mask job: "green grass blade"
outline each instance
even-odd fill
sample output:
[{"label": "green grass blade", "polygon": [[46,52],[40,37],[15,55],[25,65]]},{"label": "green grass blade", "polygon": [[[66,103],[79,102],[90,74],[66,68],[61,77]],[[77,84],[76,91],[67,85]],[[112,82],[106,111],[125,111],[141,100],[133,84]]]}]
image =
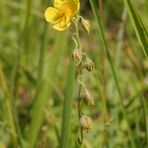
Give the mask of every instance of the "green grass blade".
[{"label": "green grass blade", "polygon": [[143,108],[141,109],[143,109],[143,113],[145,125],[145,130],[146,128],[145,132],[146,136],[146,144],[148,148],[148,120],[147,115],[148,117],[148,111],[147,107],[146,98],[142,93],[141,95],[141,92],[136,85],[134,80],[135,79],[131,78],[131,82],[133,86],[133,88],[134,88],[136,93],[138,94],[138,98],[140,101]]},{"label": "green grass blade", "polygon": [[124,108],[123,101],[124,98],[123,98],[119,84],[119,81],[118,81],[116,72],[112,61],[110,53],[106,39],[104,33],[102,25],[100,21],[96,7],[95,2],[91,0],[89,0],[89,1],[91,5],[92,10],[95,17],[95,21],[96,20],[99,33],[99,35],[101,38],[103,44],[106,51],[106,56],[110,67],[112,72],[113,77],[115,84],[120,100],[121,100],[122,112],[125,119],[128,124],[128,129],[129,135],[131,142],[131,146],[134,148],[136,147],[136,144],[135,144],[132,132],[130,128],[128,119],[126,109]]},{"label": "green grass blade", "polygon": [[8,125],[10,129],[9,129],[11,132],[12,148],[16,148],[18,144],[18,141],[17,136],[18,136],[16,127],[15,122],[15,118],[13,113],[12,100],[11,100],[12,98],[9,92],[10,92],[7,86],[7,84],[3,71],[1,64],[0,65],[0,86],[3,90],[6,96],[6,97],[3,104],[4,108],[4,113],[6,117],[5,117],[8,123]]},{"label": "green grass blade", "polygon": [[137,13],[133,6],[132,5],[131,1],[129,0],[124,0],[125,6],[126,7],[131,20],[135,31],[138,39],[143,49],[144,53],[148,60],[148,35],[146,30],[141,20],[137,14]]},{"label": "green grass blade", "polygon": [[27,26],[29,22],[31,12],[32,6],[32,0],[27,0],[26,3],[27,3],[26,6],[26,13],[25,22],[23,28],[23,34],[26,32]]},{"label": "green grass blade", "polygon": [[74,93],[74,89],[75,77],[75,66],[73,62],[72,57],[69,65],[68,75],[66,88],[65,95],[63,110],[62,125],[61,136],[60,147],[63,148],[69,148],[69,133],[70,125],[71,111],[72,101]]},{"label": "green grass blade", "polygon": [[59,60],[63,50],[62,51],[64,40],[65,42],[65,37],[64,33],[59,33],[56,39],[54,49],[53,55],[50,60],[50,65],[48,68],[48,70],[40,84],[39,88],[38,89],[38,93],[35,99],[35,101],[32,110],[31,115],[31,119],[30,132],[28,138],[29,144],[29,148],[33,148],[36,143],[39,132],[44,119],[44,110],[46,105],[48,101],[48,99],[52,91],[52,84],[48,81],[50,81],[50,79],[54,82],[58,64],[59,64]]}]

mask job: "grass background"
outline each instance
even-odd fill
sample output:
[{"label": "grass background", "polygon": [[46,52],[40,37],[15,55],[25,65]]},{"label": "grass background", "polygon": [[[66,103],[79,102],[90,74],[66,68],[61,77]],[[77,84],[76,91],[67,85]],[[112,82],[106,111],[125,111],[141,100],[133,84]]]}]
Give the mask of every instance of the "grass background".
[{"label": "grass background", "polygon": [[[24,1],[16,0],[0,0],[0,101],[0,148],[10,147],[15,148],[21,147],[26,148],[55,148],[59,146],[65,148],[75,148],[79,147],[77,140],[79,135],[79,126],[76,97],[77,95],[77,87],[75,79],[75,69],[72,61],[69,63],[74,46],[71,36],[73,29],[73,24],[68,31],[60,32],[54,31],[45,20],[43,14],[45,10],[52,2],[39,0],[34,1],[28,0]],[[138,147],[146,148],[148,145],[148,113],[147,109],[148,103],[148,59],[147,61],[148,39],[146,29],[148,26],[147,16],[148,12],[148,2],[145,0],[133,0],[131,4],[129,0],[101,1],[92,1],[81,1],[81,9],[80,14],[85,18],[90,19],[91,29],[90,34],[87,34],[80,29],[80,38],[83,46],[83,50],[87,53],[94,63],[95,67],[92,73],[84,72],[84,80],[93,95],[96,105],[92,107],[82,106],[84,113],[92,118],[93,122],[93,127],[89,132],[84,134],[84,147],[91,148],[105,147],[114,148],[127,148]],[[100,2],[102,5],[97,4]]]}]

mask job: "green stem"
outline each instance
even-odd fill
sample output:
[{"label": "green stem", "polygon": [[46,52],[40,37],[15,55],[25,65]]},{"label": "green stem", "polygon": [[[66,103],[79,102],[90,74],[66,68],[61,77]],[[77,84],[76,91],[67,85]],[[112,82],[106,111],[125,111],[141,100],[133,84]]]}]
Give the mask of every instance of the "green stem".
[{"label": "green stem", "polygon": [[[97,85],[98,83],[99,94],[101,98],[103,104],[103,108],[104,120],[104,130],[105,128],[103,138],[101,145],[101,148],[103,148],[106,143],[107,145],[107,142],[109,138],[109,127],[110,126],[106,127],[106,123],[108,123],[110,119],[108,110],[107,105],[106,99],[104,93],[104,91],[102,87],[102,84],[99,78],[98,79],[98,74],[96,77]],[[97,75],[97,70],[96,73]]]},{"label": "green stem", "polygon": [[32,7],[32,0],[27,0],[26,3],[27,3],[26,6],[26,13],[25,22],[23,28],[23,34],[25,34],[27,30],[27,28],[29,21],[31,13]]},{"label": "green stem", "polygon": [[38,73],[38,79],[37,77],[39,84],[40,82],[40,81],[43,75],[44,67],[44,60],[46,48],[45,49],[47,42],[48,29],[48,25],[46,22],[44,25],[44,29],[43,33],[42,38],[43,39],[41,44],[39,56],[40,56],[39,58],[39,62],[38,66],[39,64]]},{"label": "green stem", "polygon": [[[81,98],[80,97],[82,88],[82,84],[79,84],[78,94],[77,101],[78,105],[77,103],[78,113],[79,124],[80,124],[80,120],[82,115],[81,110]],[[80,127],[80,136],[81,136],[80,140],[80,144],[84,143],[83,142],[83,129],[84,128]],[[81,68],[79,73],[80,79],[81,83],[82,81],[82,75],[83,69]]]},{"label": "green stem", "polygon": [[102,42],[105,48],[106,52],[107,59],[112,72],[116,87],[118,94],[121,100],[122,109],[123,115],[125,119],[128,124],[128,130],[131,142],[132,147],[135,148],[136,146],[136,144],[135,144],[131,129],[130,130],[130,126],[127,115],[126,110],[124,107],[123,100],[124,99],[121,92],[119,84],[115,70],[112,62],[111,57],[108,46],[107,42],[105,38],[103,29],[98,15],[97,11],[95,7],[95,2],[93,0],[89,0],[94,14],[98,27],[98,29],[100,32],[100,36],[102,40]]},{"label": "green stem", "polygon": [[125,8],[124,8],[121,19],[123,21],[120,23],[119,30],[117,36],[117,43],[115,57],[115,68],[118,68],[120,62],[121,56],[120,58],[121,54],[120,56],[121,52],[121,51],[123,44],[123,40],[125,28],[125,22],[127,18],[127,12]]},{"label": "green stem", "polygon": [[15,118],[13,114],[12,103],[8,88],[6,82],[4,75],[3,70],[1,66],[0,64],[0,87],[1,85],[6,95],[5,101],[4,104],[4,111],[6,114],[6,118],[10,127],[11,132],[12,136],[11,135],[12,139],[12,144],[13,142],[12,146],[13,148],[17,148],[18,144],[17,146],[18,143],[17,138],[17,132],[15,124],[15,119],[13,118]]},{"label": "green stem", "polygon": [[[32,0],[27,0],[26,9],[26,15],[24,24],[23,28],[20,32],[18,39],[18,45],[17,50],[16,57],[13,68],[12,67],[11,76],[11,84],[10,91],[12,92],[13,96],[15,96],[16,90],[17,76],[18,74],[19,64],[21,57],[21,50],[23,46],[23,44],[25,40],[24,36],[26,35],[28,23],[29,23],[29,19],[31,14],[31,10]],[[22,136],[21,132],[18,122],[17,114],[15,113],[13,114],[14,111],[12,109],[12,113],[14,116],[13,115],[14,121],[15,126],[16,124],[16,128],[18,135],[18,139],[20,143],[21,146],[22,144],[21,140]],[[13,101],[12,103],[9,105],[13,105]],[[12,95],[11,98],[13,98]],[[22,39],[23,37],[23,41]]]},{"label": "green stem", "polygon": [[47,69],[47,71],[44,76],[40,82],[40,84],[37,91],[38,91],[37,95],[36,95],[35,99],[31,112],[31,117],[30,130],[28,134],[27,132],[28,137],[28,141],[29,143],[28,147],[30,148],[34,148],[36,143],[37,143],[37,139],[39,134],[40,129],[44,120],[44,110],[48,101],[48,99],[52,91],[52,86],[51,82],[48,82],[48,80],[52,80],[54,83],[55,79],[55,75],[57,71],[57,67],[59,63],[60,58],[64,48],[64,43],[66,38],[64,33],[59,33],[56,38],[54,45],[53,55],[51,56],[50,61],[51,61],[49,66]]},{"label": "green stem", "polygon": [[141,98],[140,96],[143,107],[144,117],[146,130],[145,133],[146,131],[146,137],[147,141],[146,139],[147,143],[147,148],[148,146],[148,111],[145,99],[142,95]]},{"label": "green stem", "polygon": [[[147,105],[145,99],[147,98],[143,98],[145,97],[140,93],[140,91],[137,87],[133,79],[134,78],[131,78],[131,82],[135,90],[135,92],[139,93],[138,94],[138,98],[140,99],[141,104],[143,108],[143,112],[145,124],[146,132],[145,130],[146,136],[147,146],[148,148],[148,112]],[[140,89],[143,90],[143,87]]]},{"label": "green stem", "polygon": [[[81,113],[81,101],[80,97],[82,88],[82,84],[80,83],[79,86],[78,91],[77,101],[78,115],[79,123],[80,125]],[[75,27],[75,32],[77,36],[77,41],[78,49],[81,50],[82,50],[81,47],[81,43],[79,33],[79,20],[78,16],[75,22],[74,21]],[[81,64],[79,66],[80,70],[79,68],[79,74],[78,75],[80,78],[80,82],[81,82],[82,82],[82,76],[83,70]],[[80,144],[83,144],[83,129],[84,128],[80,127],[80,136],[81,136],[80,140]]]},{"label": "green stem", "polygon": [[74,94],[75,78],[75,66],[73,61],[71,58],[68,72],[68,77],[67,82],[65,96],[63,110],[62,125],[61,135],[60,148],[69,148],[69,135],[70,125],[71,113],[72,99]]},{"label": "green stem", "polygon": [[77,45],[78,47],[77,48],[81,50],[81,44],[79,32],[79,17],[77,15],[77,19],[76,17],[74,21],[75,29],[75,33],[77,36]]},{"label": "green stem", "polygon": [[148,39],[147,41],[148,37],[148,34],[143,24],[143,23],[137,13],[130,0],[123,0],[124,2],[125,8],[126,8],[129,15],[134,29],[137,36],[138,40],[140,44],[147,59],[148,61]]}]

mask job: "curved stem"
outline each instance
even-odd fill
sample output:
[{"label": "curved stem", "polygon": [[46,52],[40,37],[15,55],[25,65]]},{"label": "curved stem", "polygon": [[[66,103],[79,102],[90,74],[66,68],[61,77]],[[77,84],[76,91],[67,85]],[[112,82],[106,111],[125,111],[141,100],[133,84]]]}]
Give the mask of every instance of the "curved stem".
[{"label": "curved stem", "polygon": [[75,28],[75,33],[77,37],[77,45],[78,49],[81,49],[81,45],[79,33],[79,27],[78,29],[79,23],[79,17],[78,17],[72,22],[74,22]]},{"label": "curved stem", "polygon": [[[82,83],[82,77],[83,69],[81,64],[80,63],[80,67],[79,74],[80,78],[79,82],[80,80],[79,86],[77,100],[78,114],[79,123],[80,123],[81,115],[82,117],[81,108],[81,98],[80,97],[83,84],[82,86],[83,81]],[[77,41],[76,39],[77,44],[76,44],[78,49],[81,50],[81,45],[79,33],[79,27],[78,29],[79,25],[79,18],[77,15],[77,17],[74,21],[75,29],[75,33],[77,37]],[[80,127],[80,144],[84,143],[83,142],[83,129],[84,128]]]}]

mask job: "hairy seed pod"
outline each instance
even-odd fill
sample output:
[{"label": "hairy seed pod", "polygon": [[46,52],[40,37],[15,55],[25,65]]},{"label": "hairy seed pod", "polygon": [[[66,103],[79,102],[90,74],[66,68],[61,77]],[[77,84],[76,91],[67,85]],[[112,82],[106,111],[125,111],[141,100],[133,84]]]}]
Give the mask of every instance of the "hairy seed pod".
[{"label": "hairy seed pod", "polygon": [[83,18],[82,17],[80,22],[83,29],[88,33],[90,32],[90,24],[89,20]]},{"label": "hairy seed pod", "polygon": [[88,58],[87,57],[84,63],[84,69],[85,67],[88,71],[92,71],[94,67],[94,65],[92,61]]},{"label": "hairy seed pod", "polygon": [[83,129],[86,130],[90,130],[92,127],[92,122],[91,118],[85,115],[80,118],[80,123]]},{"label": "hairy seed pod", "polygon": [[92,96],[88,90],[86,89],[85,89],[80,98],[88,103],[88,105],[95,105],[94,100]]},{"label": "hairy seed pod", "polygon": [[80,50],[80,49],[75,48],[72,55],[73,57],[73,59],[77,66],[78,65],[81,63],[82,59],[82,54]]}]

